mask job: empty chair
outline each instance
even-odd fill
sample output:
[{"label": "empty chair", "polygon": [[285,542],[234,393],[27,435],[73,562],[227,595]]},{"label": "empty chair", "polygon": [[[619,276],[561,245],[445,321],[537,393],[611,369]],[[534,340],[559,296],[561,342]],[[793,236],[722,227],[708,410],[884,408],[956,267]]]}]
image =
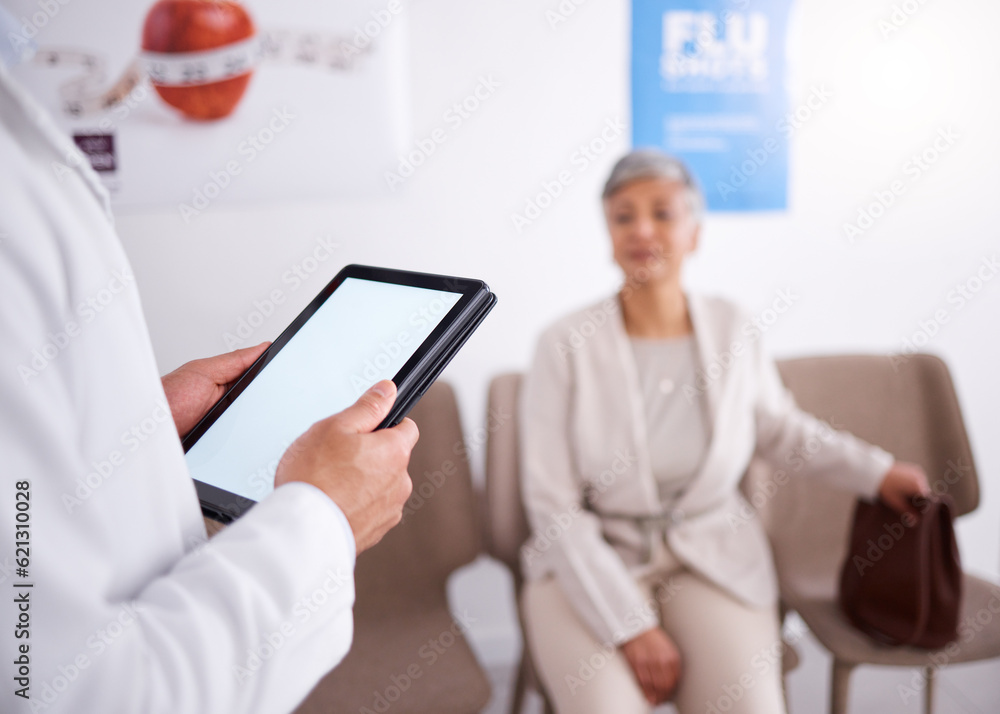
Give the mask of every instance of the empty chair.
[{"label": "empty chair", "polygon": [[[500,375],[491,381],[488,398],[488,413],[502,415],[490,431],[486,451],[485,513],[484,520],[484,546],[487,553],[507,566],[513,576],[518,616],[524,632],[519,596],[523,580],[520,563],[520,549],[531,533],[521,500],[517,422],[518,398],[522,377],[519,373]],[[526,691],[536,691],[543,699],[545,713],[552,713],[552,708],[534,670],[529,650],[525,644],[518,667],[515,686],[511,701],[510,714],[520,713]]]},{"label": "empty chair", "polygon": [[420,429],[420,438],[411,455],[409,472],[415,486],[402,523],[388,533],[381,542],[357,557],[354,637],[351,650],[339,666],[322,680],[298,709],[298,714],[323,714],[391,711],[395,714],[438,712],[465,714],[480,711],[490,699],[490,684],[463,635],[465,624],[449,612],[445,587],[452,572],[475,559],[480,551],[480,529],[468,463],[461,448],[463,437],[454,393],[450,386],[440,381],[431,387],[410,414]]}]

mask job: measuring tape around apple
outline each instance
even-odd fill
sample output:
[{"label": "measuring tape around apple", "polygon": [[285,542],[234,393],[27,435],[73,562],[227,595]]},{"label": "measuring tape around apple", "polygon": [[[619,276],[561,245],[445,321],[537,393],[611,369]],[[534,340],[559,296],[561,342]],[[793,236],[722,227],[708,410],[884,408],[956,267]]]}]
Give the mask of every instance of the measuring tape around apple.
[{"label": "measuring tape around apple", "polygon": [[[225,0],[159,0],[149,11],[143,33],[143,52],[131,61],[118,79],[108,88],[106,63],[101,56],[88,51],[69,48],[42,48],[35,54],[34,63],[49,67],[70,66],[79,68],[80,74],[59,87],[63,111],[70,116],[79,117],[107,112],[122,103],[147,79],[163,100],[189,118],[207,120],[228,116],[238,104],[254,71],[263,64],[287,64],[306,65],[333,70],[350,70],[358,58],[371,52],[376,40],[368,30],[351,36],[284,30],[256,31],[245,10],[238,3]],[[174,29],[179,14],[182,21],[203,5],[232,15],[234,30],[228,34],[205,30],[186,38],[178,38]],[[379,32],[392,20],[390,15],[378,23]]]}]

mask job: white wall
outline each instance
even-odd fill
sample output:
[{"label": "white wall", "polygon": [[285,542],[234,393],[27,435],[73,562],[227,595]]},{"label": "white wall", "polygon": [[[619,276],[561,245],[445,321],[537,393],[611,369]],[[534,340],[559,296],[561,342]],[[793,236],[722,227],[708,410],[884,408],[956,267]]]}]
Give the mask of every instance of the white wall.
[{"label": "white wall", "polygon": [[[445,374],[459,391],[468,433],[483,423],[486,385],[492,374],[525,367],[536,333],[558,315],[615,288],[616,279],[596,198],[611,163],[628,147],[628,135],[618,138],[524,233],[516,233],[509,216],[562,169],[574,169],[571,158],[579,145],[597,137],[609,118],[629,119],[628,3],[588,0],[565,22],[552,29],[544,14],[559,2],[417,0],[409,6],[412,104],[415,138],[443,125],[443,112],[470,93],[481,76],[493,76],[501,86],[393,196],[378,200],[211,209],[188,226],[172,211],[119,216],[118,226],[138,276],[155,348],[164,372],[194,357],[224,351],[223,336],[275,287],[289,288],[280,277],[309,254],[320,236],[331,235],[340,248],[253,337],[272,338],[344,263],[362,262],[482,277],[497,291],[501,303]],[[1000,552],[1000,440],[996,439],[1000,352],[1000,278],[991,282],[961,311],[946,300],[954,285],[972,276],[983,258],[998,251],[998,108],[993,71],[1000,61],[995,32],[1000,23],[1000,6],[989,0],[907,1],[919,9],[899,30],[883,40],[877,23],[893,11],[890,0],[800,0],[795,25],[793,107],[823,86],[834,95],[793,137],[790,208],[785,214],[711,216],[687,279],[693,288],[727,293],[759,312],[786,286],[801,297],[767,334],[776,355],[894,351],[940,308],[951,317],[926,347],[947,359],[956,380],[983,483],[983,505],[960,524],[960,539],[966,567],[996,577]],[[503,658],[516,643],[507,582],[497,565],[481,564],[462,574],[453,587],[456,603],[479,619],[472,634],[487,658]],[[842,233],[842,224],[897,178],[907,189],[869,232],[852,244]],[[917,182],[904,173],[904,164],[947,126],[960,137]]]}]

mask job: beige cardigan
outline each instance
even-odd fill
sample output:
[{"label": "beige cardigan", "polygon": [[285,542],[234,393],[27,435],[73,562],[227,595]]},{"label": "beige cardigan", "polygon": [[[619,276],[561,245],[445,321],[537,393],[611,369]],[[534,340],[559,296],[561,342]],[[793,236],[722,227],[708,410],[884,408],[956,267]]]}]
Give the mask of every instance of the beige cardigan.
[{"label": "beige cardigan", "polygon": [[[616,295],[562,319],[543,332],[519,402],[523,499],[534,534],[521,553],[525,574],[530,581],[554,573],[575,609],[601,641],[619,644],[658,624],[637,582],[663,527],[645,528],[620,514],[666,517],[666,541],[679,560],[736,597],[759,608],[775,604],[777,587],[770,549],[763,528],[737,487],[755,452],[776,467],[832,482],[861,496],[872,497],[893,460],[892,456],[799,410],[780,379],[774,363],[761,349],[759,334],[748,315],[723,299],[691,295],[687,296],[701,366],[695,386],[703,391],[713,434],[700,472],[669,514],[662,514],[650,463],[639,382]],[[587,490],[594,510],[581,508]]]}]

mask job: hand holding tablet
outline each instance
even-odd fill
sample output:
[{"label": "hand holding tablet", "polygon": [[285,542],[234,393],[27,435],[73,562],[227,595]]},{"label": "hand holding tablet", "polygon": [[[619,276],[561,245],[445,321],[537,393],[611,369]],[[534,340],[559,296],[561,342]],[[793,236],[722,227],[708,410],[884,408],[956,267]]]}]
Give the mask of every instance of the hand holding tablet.
[{"label": "hand holding tablet", "polygon": [[358,553],[377,543],[385,533],[400,521],[403,508],[412,491],[412,483],[407,471],[410,454],[418,438],[418,431],[414,421],[404,418],[396,426],[386,429],[374,429],[388,413],[397,397],[393,381],[385,380],[370,388],[356,403],[332,416],[313,424],[285,453],[279,463],[275,477],[275,488],[297,480],[317,487],[337,504],[347,519],[353,533]]},{"label": "hand holding tablet", "polygon": [[288,447],[314,424],[352,405],[370,386],[383,379],[392,379],[398,390],[394,405],[378,427],[396,425],[429,387],[492,308],[497,300],[482,281],[353,265],[343,269],[240,378],[183,441],[188,464],[206,515],[226,522],[238,517],[272,490],[277,465]]}]

